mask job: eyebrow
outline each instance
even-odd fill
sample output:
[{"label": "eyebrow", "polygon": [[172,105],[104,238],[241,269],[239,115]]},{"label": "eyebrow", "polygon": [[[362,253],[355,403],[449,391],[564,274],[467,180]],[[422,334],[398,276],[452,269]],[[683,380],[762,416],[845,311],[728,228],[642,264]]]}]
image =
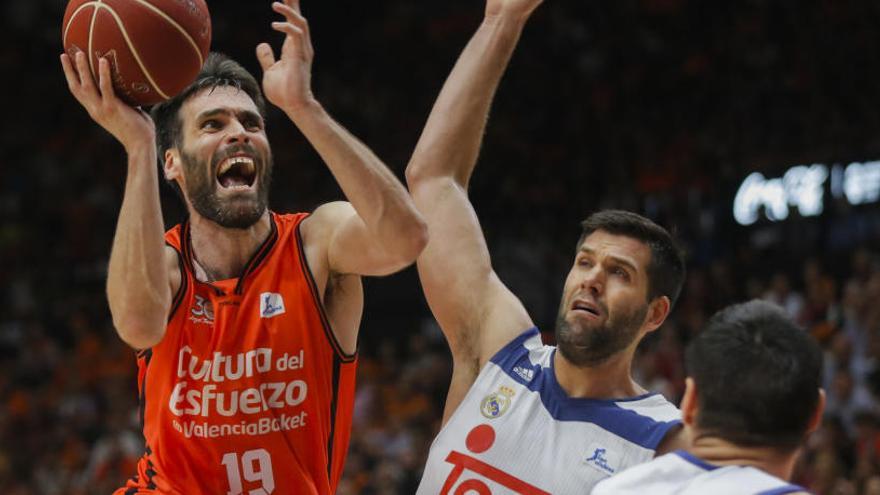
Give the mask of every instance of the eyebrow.
[{"label": "eyebrow", "polygon": [[222,115],[226,116],[236,114],[239,118],[243,117],[260,122],[262,125],[263,119],[259,114],[253,111],[244,109],[233,111],[227,108],[214,108],[201,112],[197,117],[196,121],[202,121],[206,119]]},{"label": "eyebrow", "polygon": [[[637,273],[639,272],[639,270],[634,262],[626,258],[620,256],[614,255],[608,255],[607,257]],[[592,249],[582,245],[580,251],[590,255],[594,255],[597,253]]]}]

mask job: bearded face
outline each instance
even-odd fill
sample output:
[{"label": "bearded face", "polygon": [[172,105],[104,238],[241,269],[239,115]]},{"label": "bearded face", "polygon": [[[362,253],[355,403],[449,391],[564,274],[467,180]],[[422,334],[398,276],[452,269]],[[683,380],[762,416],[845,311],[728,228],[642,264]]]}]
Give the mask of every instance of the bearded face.
[{"label": "bearded face", "polygon": [[262,154],[255,148],[247,144],[231,146],[216,152],[207,160],[201,160],[195,156],[182,151],[181,160],[186,178],[185,191],[193,208],[202,216],[226,228],[247,229],[258,221],[267,209],[273,164],[271,155],[267,152]]},{"label": "bearded face", "polygon": [[176,146],[179,160],[166,162],[166,178],[177,181],[195,213],[225,228],[248,229],[266,213],[273,165],[271,151],[266,134],[263,118],[253,99],[244,91],[234,86],[206,87],[185,101],[180,108],[181,134]]},{"label": "bearded face", "polygon": [[[576,366],[583,367],[597,366],[630,346],[639,336],[639,331],[648,311],[648,303],[629,308],[622,308],[620,314],[610,315],[605,319],[588,320],[566,317],[567,309],[564,304],[560,309],[556,322],[555,333],[558,349],[567,360]],[[603,307],[603,313],[608,315],[607,307]]]},{"label": "bearded face", "polygon": [[585,367],[598,365],[628,349],[640,338],[643,329],[653,329],[645,325],[651,305],[648,299],[648,278],[647,271],[651,258],[650,247],[635,238],[598,231],[588,236],[578,248],[574,263],[567,277],[557,318],[555,332],[559,351],[566,360],[577,366]]}]

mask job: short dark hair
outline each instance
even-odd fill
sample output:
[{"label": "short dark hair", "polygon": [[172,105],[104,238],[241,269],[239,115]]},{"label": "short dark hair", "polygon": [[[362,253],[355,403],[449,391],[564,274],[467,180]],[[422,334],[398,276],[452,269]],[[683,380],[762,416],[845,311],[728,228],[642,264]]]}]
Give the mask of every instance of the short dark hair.
[{"label": "short dark hair", "polygon": [[781,307],[766,301],[754,300],[749,302],[727,307],[711,317],[702,333],[693,340],[686,350],[685,361],[687,373],[695,382],[697,393],[696,425],[702,434],[721,438],[739,445],[772,447],[787,451],[796,449],[804,437],[818,405],[822,365],[822,354],[817,343],[790,319]]},{"label": "short dark hair", "polygon": [[[244,67],[224,54],[211,52],[206,59],[204,64],[194,82],[177,95],[170,99],[154,106],[151,110],[151,116],[155,124],[159,167],[163,166],[165,153],[168,149],[181,146],[182,137],[182,121],[179,114],[180,109],[186,101],[204,89],[212,90],[218,87],[234,87],[246,93],[254,102],[261,116],[265,119],[266,113],[266,104],[259,82]],[[180,195],[180,191],[176,183],[171,184]]]},{"label": "short dark hair", "polygon": [[661,296],[668,296],[672,307],[679,297],[685,277],[685,268],[684,253],[667,230],[647,218],[632,212],[620,210],[604,210],[593,214],[581,223],[583,231],[578,243],[579,247],[589,235],[597,231],[603,231],[616,235],[622,235],[636,239],[646,244],[651,249],[651,260],[647,268],[648,280],[648,301]]}]

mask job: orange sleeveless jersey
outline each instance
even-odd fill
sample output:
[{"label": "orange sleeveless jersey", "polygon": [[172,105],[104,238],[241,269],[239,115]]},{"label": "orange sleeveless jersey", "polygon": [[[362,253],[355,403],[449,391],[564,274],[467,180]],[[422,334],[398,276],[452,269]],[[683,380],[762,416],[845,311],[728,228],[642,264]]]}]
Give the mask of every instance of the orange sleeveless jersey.
[{"label": "orange sleeveless jersey", "polygon": [[180,254],[182,279],[162,342],[138,354],[140,404],[147,453],[140,459],[137,474],[116,495],[152,493],[190,495],[333,494],[339,481],[349,441],[355,381],[356,356],[344,355],[335,339],[322,308],[314,280],[306,264],[299,227],[306,214],[282,215],[271,213],[272,233],[246,266],[242,277],[209,284],[195,281],[187,224],[179,225],[166,234],[166,242]]}]

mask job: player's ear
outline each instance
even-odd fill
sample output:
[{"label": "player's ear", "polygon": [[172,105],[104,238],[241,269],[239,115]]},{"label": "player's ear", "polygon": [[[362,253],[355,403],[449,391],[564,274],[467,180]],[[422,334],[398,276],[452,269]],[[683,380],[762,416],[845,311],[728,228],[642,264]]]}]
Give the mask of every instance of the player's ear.
[{"label": "player's ear", "polygon": [[647,332],[652,332],[661,326],[670,312],[671,306],[670,299],[666,296],[662,296],[656,298],[650,302],[646,319]]},{"label": "player's ear", "polygon": [[680,404],[680,408],[682,415],[682,421],[687,426],[691,426],[695,423],[697,406],[697,390],[693,378],[687,377],[685,381],[685,391]]},{"label": "player's ear", "polygon": [[179,151],[175,148],[170,148],[165,151],[163,169],[166,180],[172,181],[182,176],[181,167],[181,163]]},{"label": "player's ear", "polygon": [[824,389],[820,388],[818,389],[819,395],[816,408],[810,420],[807,431],[807,434],[811,433],[818,429],[821,424],[826,403],[826,395]]}]

